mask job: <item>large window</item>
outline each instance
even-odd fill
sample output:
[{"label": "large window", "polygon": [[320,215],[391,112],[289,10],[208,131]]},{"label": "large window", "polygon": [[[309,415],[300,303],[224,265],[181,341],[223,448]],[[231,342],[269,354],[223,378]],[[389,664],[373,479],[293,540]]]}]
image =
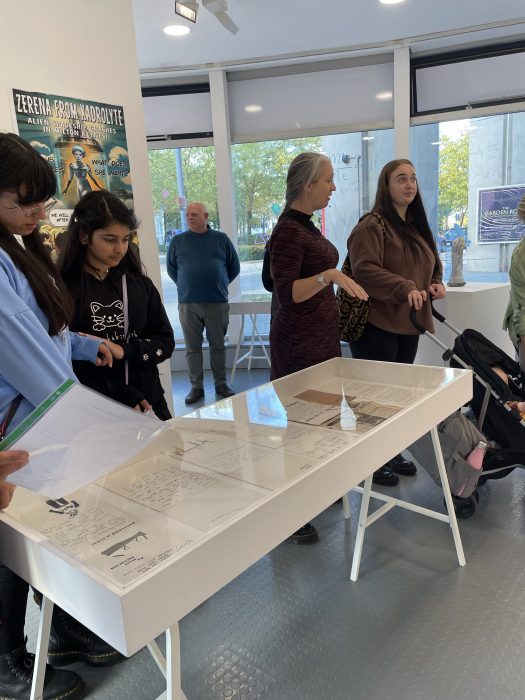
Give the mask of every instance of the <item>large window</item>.
[{"label": "large window", "polygon": [[[261,275],[264,246],[283,207],[286,185],[286,175],[289,164],[300,152],[309,150],[325,152],[333,163],[336,188],[327,209],[314,215],[314,220],[324,234],[339,250],[341,264],[346,252],[346,241],[351,230],[356,224],[361,214],[369,210],[375,195],[375,184],[382,165],[393,157],[393,130],[384,130],[306,138],[238,144],[232,147],[235,197],[238,231],[238,246],[241,263],[241,276],[240,283],[242,295],[255,301],[268,296],[262,285]],[[268,333],[269,319],[260,319],[259,329],[264,335]],[[245,331],[247,337],[251,333],[251,324],[247,324]]]},{"label": "large window", "polygon": [[[241,263],[240,288],[242,296],[255,300],[266,297],[267,293],[262,286],[261,275],[265,244],[270,235],[284,204],[286,173],[289,164],[299,152],[310,150],[319,151],[321,147],[321,138],[310,138],[237,144],[232,146],[232,157],[237,227],[238,250]],[[247,328],[245,332],[250,333],[252,328]]]},{"label": "large window", "polygon": [[[507,281],[512,250],[525,232],[515,216],[514,208],[525,191],[525,112],[415,126],[411,128],[411,157],[415,165],[420,189],[443,262],[445,281],[450,276],[452,243],[457,236],[464,236],[467,242],[464,270],[466,281]],[[341,264],[346,252],[346,239],[360,216],[371,208],[374,200],[378,175],[383,165],[394,157],[394,133],[392,129],[238,144],[232,146],[232,157],[239,257],[241,261],[240,289],[243,296],[257,301],[268,296],[262,285],[261,274],[264,247],[284,204],[286,172],[292,159],[303,150],[324,151],[334,165],[336,190],[327,209],[314,215],[316,223],[339,250]],[[189,200],[205,201],[209,208],[211,226],[218,226],[214,149],[208,146],[150,150],[149,157],[156,217],[156,233],[160,258],[165,303],[177,337],[183,337],[178,317],[176,287],[167,276],[165,258],[170,238],[186,228],[185,207]],[[259,331],[268,334],[269,319],[260,319]],[[251,335],[251,324],[247,323],[244,334]]]},{"label": "large window", "polygon": [[468,242],[464,258],[464,276],[467,281],[500,282],[507,281],[511,254],[517,242],[525,232],[515,214],[516,205],[525,192],[525,113],[513,113],[411,127],[412,154],[419,180],[425,183],[422,192],[444,265],[445,281],[450,277],[452,241],[460,235]]},{"label": "large window", "polygon": [[149,150],[149,164],[154,203],[156,235],[160,260],[164,303],[177,339],[182,339],[182,334],[177,307],[177,288],[168,276],[166,268],[166,256],[167,248],[172,237],[187,229],[185,214],[186,204],[191,201],[203,201],[208,207],[210,225],[215,228],[218,224],[217,200],[214,149],[210,146],[173,149]]}]

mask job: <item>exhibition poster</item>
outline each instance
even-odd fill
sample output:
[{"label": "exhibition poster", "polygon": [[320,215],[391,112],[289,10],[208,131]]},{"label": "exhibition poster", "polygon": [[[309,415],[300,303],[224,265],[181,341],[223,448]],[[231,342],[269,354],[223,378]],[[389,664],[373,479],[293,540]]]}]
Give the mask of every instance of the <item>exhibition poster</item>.
[{"label": "exhibition poster", "polygon": [[122,106],[38,92],[13,89],[13,108],[19,135],[40,153],[51,165],[55,171],[57,179],[57,192],[46,208],[48,218],[40,225],[40,231],[48,245],[53,248],[55,237],[68,223],[73,208],[80,198],[87,193],[100,189],[107,189],[124,201],[128,206],[133,207],[133,196],[131,174],[127,143],[124,111]]},{"label": "exhibition poster", "polygon": [[477,242],[486,244],[519,242],[525,233],[525,225],[519,220],[516,211],[519,202],[525,194],[525,185],[509,185],[478,190],[478,233]]}]

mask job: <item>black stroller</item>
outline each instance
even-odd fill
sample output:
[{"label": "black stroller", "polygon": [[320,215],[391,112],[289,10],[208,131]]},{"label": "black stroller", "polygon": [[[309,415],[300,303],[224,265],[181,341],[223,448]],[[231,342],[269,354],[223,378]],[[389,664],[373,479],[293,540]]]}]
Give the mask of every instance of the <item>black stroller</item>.
[{"label": "black stroller", "polygon": [[[473,397],[469,405],[476,419],[477,429],[496,445],[487,449],[479,482],[505,477],[517,466],[525,466],[525,424],[520,413],[517,409],[517,403],[525,400],[525,381],[518,363],[476,330],[467,329],[462,332],[452,324],[432,306],[433,317],[450,329],[456,336],[453,348],[449,348],[438,338],[424,329],[417,320],[415,310],[411,308],[410,317],[414,326],[444,350],[443,360],[449,363],[451,367],[471,369],[474,375],[473,390]],[[500,373],[493,370],[494,366],[499,369]]]}]

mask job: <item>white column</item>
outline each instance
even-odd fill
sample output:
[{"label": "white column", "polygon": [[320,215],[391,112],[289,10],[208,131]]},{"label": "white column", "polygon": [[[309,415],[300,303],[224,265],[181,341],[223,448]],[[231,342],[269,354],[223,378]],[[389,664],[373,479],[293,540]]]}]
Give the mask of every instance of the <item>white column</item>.
[{"label": "white column", "polygon": [[231,157],[231,144],[226,72],[223,70],[211,71],[209,75],[210,83],[212,118],[216,167],[216,177],[218,196],[219,214],[221,230],[225,231],[236,246],[237,242],[237,230],[234,201],[233,175]]},{"label": "white column", "polygon": [[394,118],[395,140],[395,158],[410,158],[410,47],[407,45],[402,45],[395,49],[394,54]]},{"label": "white column", "polygon": [[[231,155],[231,144],[227,82],[226,73],[223,69],[209,72],[212,117],[216,170],[216,176],[220,227],[229,237],[237,248],[237,227],[234,200],[233,173]],[[239,331],[239,325],[240,321],[238,317],[231,317],[228,334],[230,338],[237,338]],[[241,291],[239,276],[229,287],[229,298],[239,295]]]}]

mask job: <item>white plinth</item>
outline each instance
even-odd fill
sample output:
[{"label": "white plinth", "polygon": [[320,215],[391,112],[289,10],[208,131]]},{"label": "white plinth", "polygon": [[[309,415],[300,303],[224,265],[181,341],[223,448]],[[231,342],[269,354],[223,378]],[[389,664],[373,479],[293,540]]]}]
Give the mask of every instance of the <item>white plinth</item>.
[{"label": "white plinth", "polygon": [[[502,330],[502,321],[508,301],[510,283],[468,283],[463,287],[447,288],[447,294],[445,298],[436,302],[435,307],[451,323],[461,331],[467,328],[472,328],[480,332],[510,356],[514,358],[514,349],[506,332]],[[438,366],[443,364],[442,357],[443,351],[427,337],[421,337],[418,352],[415,362],[419,364]],[[453,346],[455,334],[435,319],[434,321],[436,336],[449,347]]]}]

